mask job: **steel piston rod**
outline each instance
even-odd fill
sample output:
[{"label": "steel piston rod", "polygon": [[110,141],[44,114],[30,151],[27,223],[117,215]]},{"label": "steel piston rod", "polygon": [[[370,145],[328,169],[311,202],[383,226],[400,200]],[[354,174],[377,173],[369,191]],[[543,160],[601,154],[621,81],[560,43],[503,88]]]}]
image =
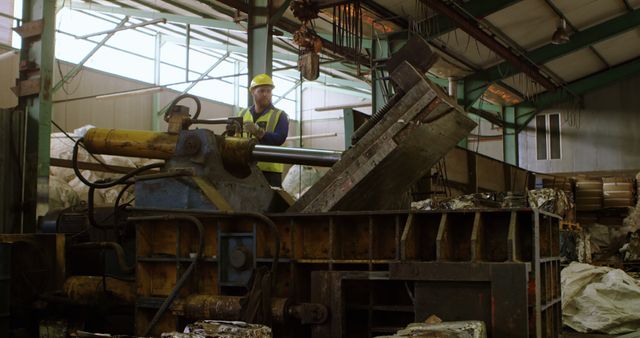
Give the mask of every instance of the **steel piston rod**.
[{"label": "steel piston rod", "polygon": [[[163,159],[167,160],[175,156],[179,135],[150,131],[92,128],[84,135],[83,140],[86,149],[92,153],[113,155]],[[222,142],[234,144],[234,149],[246,154],[240,161],[257,161],[330,167],[341,158],[342,153],[338,151],[258,145],[248,139],[243,141],[236,138],[229,138]]]},{"label": "steel piston rod", "polygon": [[252,156],[253,160],[259,161],[280,163],[295,164],[330,167],[341,158],[342,152],[338,151],[313,149],[296,148],[262,145],[256,145],[252,151]]}]

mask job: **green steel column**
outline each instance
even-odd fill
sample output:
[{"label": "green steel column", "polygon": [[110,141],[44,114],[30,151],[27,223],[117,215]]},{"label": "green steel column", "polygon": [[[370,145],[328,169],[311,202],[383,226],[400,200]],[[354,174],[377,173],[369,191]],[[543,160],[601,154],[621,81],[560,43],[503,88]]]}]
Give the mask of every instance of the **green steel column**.
[{"label": "green steel column", "polygon": [[352,144],[352,136],[354,132],[354,114],[352,108],[344,108],[343,111],[344,130],[345,150],[350,148]]},{"label": "green steel column", "polygon": [[481,81],[467,80],[463,80],[463,86],[463,90],[458,92],[458,103],[462,105],[466,109],[476,104],[488,88],[487,84]]},{"label": "green steel column", "polygon": [[521,132],[537,114],[540,110],[532,107],[516,106],[515,117],[517,129],[516,132],[517,133]]},{"label": "green steel column", "polygon": [[[273,55],[272,46],[272,26],[269,19],[269,0],[249,0],[248,25],[248,82],[247,87],[249,87],[251,80],[255,75],[263,73],[272,75],[272,59]],[[253,102],[250,92],[249,95],[248,103],[249,105]]]},{"label": "green steel column", "polygon": [[[22,232],[36,232],[37,216],[43,215],[48,211],[49,183],[50,136],[51,132],[53,67],[55,54],[55,28],[56,2],[48,0],[23,0],[23,17],[22,26],[27,31],[23,36],[21,50],[21,62],[34,64],[31,70],[38,68],[37,72],[22,71],[20,75],[19,94],[19,110],[26,112],[26,142],[24,164],[22,207]],[[29,80],[39,81],[39,92],[27,93],[23,91]],[[33,35],[28,32],[39,31],[38,22],[42,23],[41,33]],[[35,27],[34,30],[27,29]]]},{"label": "green steel column", "polygon": [[[453,93],[458,103],[464,107],[465,90],[466,86],[465,87],[465,82],[461,80],[456,80],[455,87],[455,93]],[[466,149],[468,149],[468,137],[464,137],[463,139],[458,142],[457,146]],[[447,84],[448,86],[451,84]],[[469,115],[467,112],[467,116]]]},{"label": "green steel column", "polygon": [[518,143],[518,135],[515,127],[516,121],[516,107],[504,107],[503,114],[503,118],[505,122],[505,126],[503,128],[503,154],[504,162],[514,165],[518,166],[519,162]]}]

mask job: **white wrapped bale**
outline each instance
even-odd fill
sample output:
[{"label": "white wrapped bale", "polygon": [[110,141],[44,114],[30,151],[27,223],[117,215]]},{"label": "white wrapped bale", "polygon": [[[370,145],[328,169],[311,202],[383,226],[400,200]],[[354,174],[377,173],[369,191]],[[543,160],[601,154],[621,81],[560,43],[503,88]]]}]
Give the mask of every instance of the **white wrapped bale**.
[{"label": "white wrapped bale", "polygon": [[282,183],[283,189],[297,200],[314,184],[323,176],[323,172],[321,172],[316,168],[309,166],[293,165],[288,172]]},{"label": "white wrapped bale", "polygon": [[55,176],[49,176],[49,208],[52,210],[57,210],[67,208],[76,205],[80,203],[80,199],[78,195],[70,185],[65,181]]},{"label": "white wrapped bale", "polygon": [[562,307],[563,323],[576,331],[584,333],[589,332],[599,332],[609,334],[619,334],[640,331],[640,287],[637,280],[628,275],[623,270],[604,267],[597,267],[592,265],[574,262],[561,271],[562,299]]}]

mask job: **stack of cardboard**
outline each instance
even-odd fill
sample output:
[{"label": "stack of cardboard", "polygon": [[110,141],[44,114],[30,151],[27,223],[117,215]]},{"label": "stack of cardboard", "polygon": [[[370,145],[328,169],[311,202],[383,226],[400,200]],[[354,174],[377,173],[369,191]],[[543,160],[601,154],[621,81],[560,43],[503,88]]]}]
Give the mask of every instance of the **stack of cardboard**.
[{"label": "stack of cardboard", "polygon": [[634,205],[633,186],[633,180],[629,178],[617,177],[605,177],[603,180],[603,201],[604,207],[629,207]]},{"label": "stack of cardboard", "polygon": [[576,196],[575,200],[576,204],[576,209],[580,211],[601,209],[603,205],[603,185],[601,179],[597,179],[580,177],[576,179]]}]

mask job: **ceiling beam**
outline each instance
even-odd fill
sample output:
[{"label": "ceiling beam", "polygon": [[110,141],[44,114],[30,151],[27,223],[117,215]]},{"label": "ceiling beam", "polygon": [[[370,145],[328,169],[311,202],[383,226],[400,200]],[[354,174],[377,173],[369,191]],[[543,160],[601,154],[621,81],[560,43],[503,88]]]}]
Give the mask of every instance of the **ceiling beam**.
[{"label": "ceiling beam", "polygon": [[[594,44],[625,32],[640,25],[640,8],[631,12],[627,13],[610,20],[578,32],[572,35],[570,41],[564,44],[558,45],[550,43],[525,54],[526,58],[537,64],[543,64],[577,50],[590,46]],[[466,78],[477,80],[492,82],[517,74],[520,71],[508,62],[503,62],[497,65],[469,76]]]},{"label": "ceiling beam", "polygon": [[[350,48],[335,45],[333,42],[326,38],[320,36],[323,46],[323,52],[327,54],[336,54],[350,61],[367,65],[370,63],[369,57],[367,55],[357,52]],[[248,4],[243,1],[235,0],[216,0],[216,1],[242,12],[248,13]],[[285,18],[281,18],[276,25],[278,27],[292,34],[300,28],[300,25],[292,21]],[[210,2],[211,0],[206,1],[204,0],[198,0],[199,2],[204,3]]]},{"label": "ceiling beam", "polygon": [[313,0],[312,3],[313,3],[318,7],[316,8],[323,9],[338,6],[347,4],[351,1],[345,0]]},{"label": "ceiling beam", "polygon": [[495,114],[490,113],[485,110],[478,109],[474,107],[470,107],[466,110],[470,113],[480,117],[500,127],[504,127],[505,123],[502,119],[502,118]]},{"label": "ceiling beam", "polygon": [[523,59],[522,57],[515,54],[509,49],[495,39],[479,27],[476,22],[469,20],[452,7],[440,0],[420,0],[426,5],[443,15],[449,17],[458,26],[469,35],[483,44],[493,51],[498,55],[508,61],[521,71],[540,84],[548,90],[553,90],[557,87],[548,78],[542,75],[538,67],[534,64]]},{"label": "ceiling beam", "polygon": [[[552,0],[545,0],[546,3],[548,7],[552,9],[556,14],[557,15],[565,21],[567,25],[572,31],[576,33],[580,31],[572,24],[572,23],[566,15],[554,4]],[[593,46],[589,46],[590,50],[595,54],[604,65],[608,68],[611,66],[607,61]]]},{"label": "ceiling beam", "polygon": [[[231,52],[246,55],[247,53],[247,48],[242,46],[229,45],[210,41],[195,39],[190,40],[190,46],[197,46],[224,52],[228,51]],[[298,62],[298,56],[294,54],[290,54],[274,52],[273,54],[274,60],[293,62]],[[350,73],[354,71],[354,69],[340,64],[340,58],[330,65],[325,67],[333,70]],[[184,38],[169,36],[163,36],[163,40],[180,45],[186,45],[186,42]],[[327,60],[323,60],[321,66],[328,64]]]},{"label": "ceiling beam", "polygon": [[134,17],[152,19],[159,19],[164,18],[168,21],[186,24],[204,26],[209,28],[229,30],[240,31],[247,31],[244,27],[231,21],[218,20],[192,16],[171,14],[170,13],[141,10],[132,8],[109,6],[104,6],[91,3],[69,2],[64,6],[76,10],[80,10],[93,11],[103,13],[126,15]]},{"label": "ceiling beam", "polygon": [[[520,2],[522,0],[493,0],[489,1],[485,0],[471,0],[471,1],[460,4],[461,8],[467,13],[478,19],[482,19],[494,13]],[[459,26],[452,20],[444,15],[437,15],[427,20],[428,22],[427,27],[436,27],[433,31],[423,37],[427,39],[432,39],[436,37],[450,32],[456,29]]]},{"label": "ceiling beam", "polygon": [[[433,40],[429,42],[430,47],[434,48],[458,62],[472,71],[477,72],[478,68],[468,60],[464,59],[461,55],[456,55],[446,48],[445,44],[439,45],[439,40]],[[383,18],[392,18],[395,14],[386,8],[374,2],[374,0],[365,0],[364,5],[369,7],[373,12]],[[394,18],[394,22],[401,28],[407,30],[409,25],[407,21],[403,18],[398,16]],[[525,96],[523,94],[511,87],[499,81],[498,84],[510,91],[521,98]],[[446,87],[448,81],[445,79],[441,79],[434,76],[429,76],[429,79],[434,82]],[[487,7],[488,8],[496,9],[492,6],[484,7],[484,11],[479,10],[480,6],[475,6],[471,7],[475,12],[485,12]],[[497,2],[493,4],[501,4],[503,9],[506,2]],[[444,84],[439,83],[444,80]],[[518,1],[510,1],[514,3]],[[368,6],[372,4],[376,6]],[[471,3],[467,3],[468,6]]]},{"label": "ceiling beam", "polygon": [[[190,45],[195,46],[204,47],[210,49],[214,49],[225,52],[231,52],[241,54],[247,54],[247,48],[235,45],[218,43],[206,40],[191,40]],[[321,69],[321,73],[326,75],[335,76],[334,71],[351,73],[355,69],[342,64],[336,64],[342,60],[338,59],[336,60],[326,60],[320,62]],[[297,61],[298,57],[294,54],[274,53],[274,61],[289,61],[287,62]],[[163,35],[163,40],[181,45],[186,45],[185,39],[170,35]],[[134,55],[151,60],[151,58],[112,46],[106,45],[109,48]],[[353,87],[368,89],[367,87],[362,87],[367,84],[358,78],[358,81],[346,79],[345,81],[351,81],[358,84]],[[93,11],[83,11],[81,12],[108,22],[118,23],[90,13]],[[299,78],[299,75],[293,75],[293,73],[286,74],[294,79]],[[60,31],[59,33],[71,36],[75,38],[80,38],[74,35]],[[161,63],[181,69],[180,67],[166,62]],[[111,17],[114,13],[105,13],[106,16]],[[87,39],[82,39],[94,44],[96,43]],[[221,56],[215,55],[209,55],[218,58]],[[337,75],[345,77],[341,72]],[[123,4],[118,3],[118,5],[123,6]],[[288,65],[284,63],[278,62],[281,64]],[[160,10],[155,7],[154,10]],[[179,32],[173,32],[179,35]],[[221,81],[225,81],[223,78]]]},{"label": "ceiling beam", "polygon": [[240,0],[214,0],[216,1],[208,0],[196,0],[199,2],[210,5],[211,2],[218,2],[245,13],[248,13],[249,7],[248,3],[244,1]]},{"label": "ceiling beam", "polygon": [[[221,43],[196,39],[191,39],[190,44],[192,46],[196,46],[223,51],[227,51],[240,54],[247,55],[247,47]],[[298,62],[298,56],[294,54],[279,53],[275,52],[273,54],[274,59],[278,60],[287,61]],[[183,37],[168,36],[164,36],[163,39],[170,42],[186,46],[186,41]]]},{"label": "ceiling beam", "polygon": [[[208,18],[221,19],[226,19],[233,20],[235,12],[231,9],[226,8],[220,5],[217,5],[211,2],[207,2],[206,5],[215,11],[220,13],[220,17],[210,17]],[[184,11],[193,13],[194,9],[185,4],[180,2],[182,0],[163,0],[163,2],[172,6],[180,9]],[[223,15],[229,18],[222,18]],[[206,15],[202,15],[203,17],[207,17]]]},{"label": "ceiling beam", "polygon": [[555,92],[539,94],[530,101],[521,103],[516,107],[527,108],[534,108],[539,111],[550,107],[555,104],[574,97],[572,93],[581,95],[593,90],[604,87],[615,82],[640,74],[640,57],[639,57],[611,68],[572,82],[566,85],[566,90],[559,90]]},{"label": "ceiling beam", "polygon": [[362,4],[367,8],[376,14],[380,16],[380,18],[384,20],[389,21],[401,27],[406,29],[409,25],[408,21],[403,17],[391,11],[385,7],[379,4],[373,0],[364,0]]}]

